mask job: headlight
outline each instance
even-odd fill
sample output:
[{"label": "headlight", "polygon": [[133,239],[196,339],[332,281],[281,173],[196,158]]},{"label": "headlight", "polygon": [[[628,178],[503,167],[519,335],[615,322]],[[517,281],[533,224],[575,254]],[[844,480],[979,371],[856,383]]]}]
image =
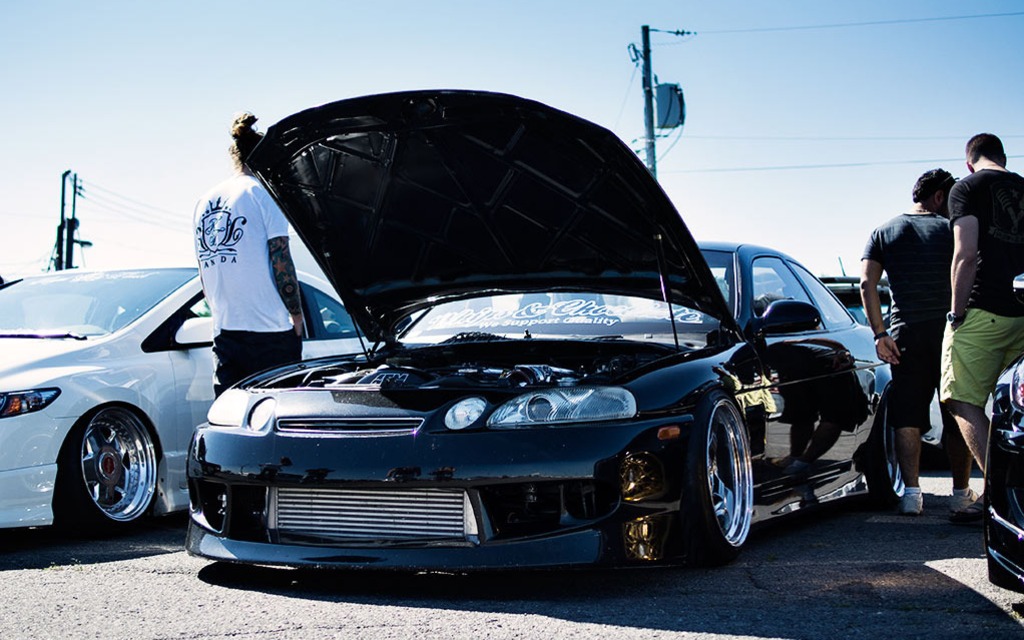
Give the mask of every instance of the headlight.
[{"label": "headlight", "polygon": [[1015,365],[1010,376],[1010,400],[1015,409],[1019,411],[1024,411],[1024,360],[1020,360]]},{"label": "headlight", "polygon": [[245,419],[249,400],[249,393],[238,389],[230,389],[217,398],[208,410],[207,419],[211,426],[226,427],[240,427]]},{"label": "headlight", "polygon": [[60,394],[60,390],[55,388],[41,389],[0,393],[0,418],[12,417],[41,410],[53,402]]},{"label": "headlight", "polygon": [[477,421],[483,413],[487,406],[486,402],[483,398],[475,397],[469,397],[461,400],[451,407],[445,416],[445,424],[447,428],[454,430],[459,430],[467,428]]},{"label": "headlight", "polygon": [[499,407],[490,417],[487,423],[489,427],[497,428],[614,420],[633,417],[636,413],[636,400],[628,390],[616,387],[571,387],[541,390],[521,395]]},{"label": "headlight", "polygon": [[249,430],[256,433],[262,433],[268,430],[273,421],[276,408],[276,400],[271,397],[261,399],[256,403],[249,415],[246,427]]}]

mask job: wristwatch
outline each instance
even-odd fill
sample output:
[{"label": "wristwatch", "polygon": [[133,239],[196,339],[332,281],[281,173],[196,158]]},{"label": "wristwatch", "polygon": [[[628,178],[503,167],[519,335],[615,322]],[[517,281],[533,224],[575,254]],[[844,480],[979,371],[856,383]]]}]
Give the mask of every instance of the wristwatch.
[{"label": "wristwatch", "polygon": [[965,315],[957,315],[954,311],[949,311],[946,315],[946,319],[949,324],[953,325],[957,325],[963,322],[965,318]]}]

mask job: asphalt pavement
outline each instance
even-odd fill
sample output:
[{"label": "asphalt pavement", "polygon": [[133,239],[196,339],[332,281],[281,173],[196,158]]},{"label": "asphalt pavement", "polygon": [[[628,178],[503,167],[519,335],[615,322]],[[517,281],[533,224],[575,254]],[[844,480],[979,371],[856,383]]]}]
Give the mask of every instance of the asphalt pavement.
[{"label": "asphalt pavement", "polygon": [[135,640],[221,638],[236,640],[322,638],[687,638],[929,638],[1024,638],[1024,596],[987,583],[981,526],[950,525],[945,519],[950,483],[939,471],[924,477],[925,514],[915,518],[846,506],[756,531],[738,561],[721,568],[444,574],[366,573],[243,567],[191,558],[182,549],[186,521],[182,515],[153,520],[131,534],[108,540],[76,540],[46,529],[0,531],[0,639],[98,638]]}]

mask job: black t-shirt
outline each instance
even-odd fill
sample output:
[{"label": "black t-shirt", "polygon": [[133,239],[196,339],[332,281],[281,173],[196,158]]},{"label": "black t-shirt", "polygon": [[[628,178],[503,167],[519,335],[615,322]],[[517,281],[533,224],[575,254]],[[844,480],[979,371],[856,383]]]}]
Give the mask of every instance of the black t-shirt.
[{"label": "black t-shirt", "polygon": [[890,311],[890,326],[897,327],[904,324],[943,319],[950,306],[951,295],[950,282],[950,267],[953,250],[953,240],[948,220],[940,215],[930,213],[926,214],[905,214],[890,220],[873,231],[864,251],[863,258],[878,262],[887,273],[893,302]]},{"label": "black t-shirt", "polygon": [[1013,295],[1012,282],[1017,275],[1024,273],[1024,178],[1015,173],[984,169],[972,174],[957,182],[950,193],[949,206],[951,223],[964,216],[975,216],[978,221],[978,258],[976,278],[968,301],[968,308],[980,308],[998,315],[1010,317],[1024,316],[1024,305],[1020,304]]}]

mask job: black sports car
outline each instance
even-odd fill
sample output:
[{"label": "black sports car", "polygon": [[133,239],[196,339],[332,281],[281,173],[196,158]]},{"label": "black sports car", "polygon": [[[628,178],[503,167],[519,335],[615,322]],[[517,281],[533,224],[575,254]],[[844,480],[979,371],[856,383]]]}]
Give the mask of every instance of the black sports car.
[{"label": "black sports car", "polygon": [[[985,480],[985,538],[989,577],[992,583],[1008,589],[1024,593],[1024,353],[1000,376],[993,397],[992,412]],[[1024,303],[1024,273],[1015,279],[1013,285],[1018,300]]]},{"label": "black sports car", "polygon": [[879,404],[889,370],[875,359],[872,337],[813,275],[789,257],[754,245],[696,244],[670,201],[635,155],[609,131],[572,115],[511,95],[458,91],[422,91],[350,99],[298,113],[273,126],[248,161],[313,252],[364,333],[365,353],[301,363],[257,374],[218,398],[194,437],[188,463],[191,515],[186,549],[199,557],[248,563],[363,568],[452,569],[667,563],[716,564],[734,559],[756,523],[859,493],[890,505],[902,488]]}]

